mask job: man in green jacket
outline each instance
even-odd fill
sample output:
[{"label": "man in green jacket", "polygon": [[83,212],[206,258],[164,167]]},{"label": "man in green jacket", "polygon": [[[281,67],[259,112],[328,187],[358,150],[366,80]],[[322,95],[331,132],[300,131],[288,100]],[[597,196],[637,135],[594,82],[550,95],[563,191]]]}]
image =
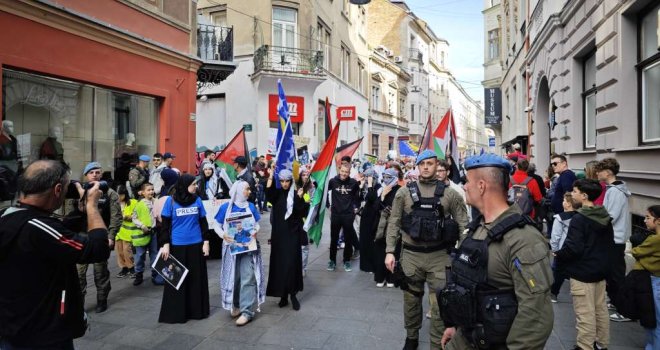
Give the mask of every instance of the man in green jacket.
[{"label": "man in green jacket", "polygon": [[[402,249],[400,263],[408,285],[408,289],[403,291],[404,301],[404,324],[407,334],[404,350],[417,349],[418,345],[419,330],[422,325],[422,300],[424,293],[424,284],[428,283],[431,294],[445,285],[445,267],[449,262],[448,250],[454,247],[459,233],[463,232],[468,222],[465,203],[460,195],[453,189],[438,180],[436,174],[438,159],[433,151],[427,150],[420,153],[417,159],[417,164],[419,171],[419,180],[399,189],[394,199],[386,233],[386,266],[390,271],[394,271],[395,261],[394,253],[399,240],[402,240]],[[430,225],[420,223],[415,219],[429,214],[429,212],[437,214],[431,220],[452,218],[458,225],[455,239],[451,242],[444,240],[446,232],[436,232],[436,238],[428,229]],[[437,303],[433,302],[431,306],[431,317],[430,336],[432,349],[439,349],[444,327],[438,309]],[[441,207],[435,208],[435,193],[440,187],[444,192],[440,198]],[[416,185],[417,193],[411,196],[411,185]]]}]

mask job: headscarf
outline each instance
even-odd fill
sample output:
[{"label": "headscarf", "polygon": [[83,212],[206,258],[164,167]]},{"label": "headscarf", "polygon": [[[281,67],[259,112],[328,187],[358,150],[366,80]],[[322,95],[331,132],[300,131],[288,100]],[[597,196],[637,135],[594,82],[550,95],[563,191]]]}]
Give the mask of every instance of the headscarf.
[{"label": "headscarf", "polygon": [[390,186],[398,181],[398,171],[393,168],[389,168],[384,171],[383,176],[383,182],[386,186]]},{"label": "headscarf", "polygon": [[283,169],[279,172],[278,176],[280,180],[287,180],[291,181],[293,178],[293,174],[290,170],[286,169]]},{"label": "headscarf", "polygon": [[240,179],[234,183],[229,191],[230,198],[227,209],[225,215],[225,221],[222,223],[224,232],[228,232],[228,227],[227,220],[232,212],[233,206],[235,205],[240,208],[246,210],[246,212],[250,213],[249,209],[249,205],[248,198],[244,194],[245,188],[250,186],[247,182]]},{"label": "headscarf", "polygon": [[175,191],[173,195],[173,199],[180,205],[186,207],[194,203],[197,199],[197,195],[188,191],[188,187],[197,179],[192,175],[188,174],[184,174],[179,177],[176,183],[175,187]]},{"label": "headscarf", "polygon": [[178,180],[179,176],[176,172],[169,168],[165,168],[161,171],[160,176],[163,181],[163,185],[161,189],[161,196],[169,195],[168,194],[170,189],[175,185]]}]

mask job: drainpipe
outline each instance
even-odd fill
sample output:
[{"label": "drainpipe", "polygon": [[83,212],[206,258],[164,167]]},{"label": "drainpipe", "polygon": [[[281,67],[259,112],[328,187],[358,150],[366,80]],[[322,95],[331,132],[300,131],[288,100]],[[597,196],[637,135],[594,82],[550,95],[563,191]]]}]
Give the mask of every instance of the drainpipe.
[{"label": "drainpipe", "polygon": [[526,107],[527,115],[528,131],[528,135],[527,154],[531,163],[532,150],[533,146],[532,142],[533,128],[532,113],[533,107],[532,109],[530,105],[531,101],[531,78],[530,80],[531,70],[529,64],[528,57],[530,42],[529,30],[530,28],[530,4],[529,0],[523,0],[527,2],[526,7],[526,23],[524,43],[525,47],[525,70],[526,84],[527,96]]}]

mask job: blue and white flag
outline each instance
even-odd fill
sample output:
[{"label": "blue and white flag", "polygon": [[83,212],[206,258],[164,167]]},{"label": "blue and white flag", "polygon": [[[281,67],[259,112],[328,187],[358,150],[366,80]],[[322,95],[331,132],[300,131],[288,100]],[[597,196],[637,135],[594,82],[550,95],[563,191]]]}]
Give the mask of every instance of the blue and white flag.
[{"label": "blue and white flag", "polygon": [[[293,164],[296,153],[288,106],[283,88],[280,80],[278,80],[278,91],[279,95],[278,112],[278,129],[276,141],[277,148],[276,151],[276,164],[274,178],[275,184],[280,190],[279,174],[282,169],[287,169],[293,172]],[[293,207],[294,184],[292,182],[289,192],[287,202],[287,211],[285,217],[286,220],[291,215]]]}]

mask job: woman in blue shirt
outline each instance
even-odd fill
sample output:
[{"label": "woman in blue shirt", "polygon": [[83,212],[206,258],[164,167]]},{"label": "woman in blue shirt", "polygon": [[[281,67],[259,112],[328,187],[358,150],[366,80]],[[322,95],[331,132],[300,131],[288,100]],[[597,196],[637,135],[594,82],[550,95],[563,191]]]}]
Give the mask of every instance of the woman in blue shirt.
[{"label": "woman in blue shirt", "polygon": [[257,250],[231,255],[231,244],[235,241],[229,231],[227,220],[237,213],[251,214],[254,224],[250,231],[255,239],[259,228],[260,214],[253,203],[247,202],[251,192],[249,184],[239,179],[230,190],[230,202],[222,204],[215,217],[216,222],[215,230],[224,241],[222,259],[222,266],[220,278],[222,307],[227,310],[231,310],[231,317],[238,317],[236,324],[241,327],[251,321],[255,315],[253,307],[256,301],[258,306],[265,301],[265,276],[263,272],[263,263],[260,249],[257,241]]},{"label": "woman in blue shirt", "polygon": [[197,180],[191,174],[183,174],[177,181],[173,194],[166,200],[161,214],[162,222],[161,237],[159,241],[163,244],[162,251],[162,256],[165,261],[172,255],[188,269],[188,273],[178,291],[168,283],[165,286],[159,319],[161,323],[185,323],[189,319],[202,319],[208,317],[210,312],[208,282],[206,261],[205,257],[209,255],[208,227],[205,210],[201,200],[195,193],[197,189]]}]

